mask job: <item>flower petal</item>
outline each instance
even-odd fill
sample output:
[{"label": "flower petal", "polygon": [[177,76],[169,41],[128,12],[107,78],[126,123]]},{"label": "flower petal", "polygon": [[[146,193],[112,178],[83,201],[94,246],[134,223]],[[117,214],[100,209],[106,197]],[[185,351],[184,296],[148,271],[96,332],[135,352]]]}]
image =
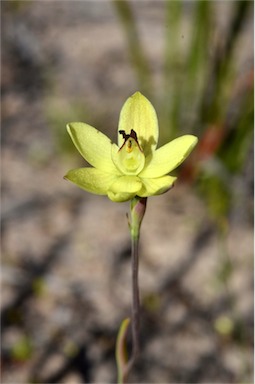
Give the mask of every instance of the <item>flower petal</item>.
[{"label": "flower petal", "polygon": [[163,176],[163,177],[148,179],[142,179],[142,183],[143,183],[142,189],[138,192],[138,196],[143,197],[147,197],[153,195],[158,195],[163,193],[170,189],[177,178],[176,177],[168,176]]},{"label": "flower petal", "polygon": [[75,122],[67,124],[67,130],[74,144],[80,153],[86,161],[96,168],[102,171],[115,174],[120,174],[119,172],[113,163],[111,156],[112,146],[115,146],[117,148],[116,144],[113,144],[109,138],[105,135],[91,126],[87,124],[79,122]]},{"label": "flower petal", "polygon": [[144,168],[139,176],[143,178],[151,178],[160,177],[167,174],[181,164],[186,158],[190,153],[196,144],[198,140],[196,136],[190,135],[184,135],[170,142],[157,150],[146,158]]},{"label": "flower petal", "polygon": [[116,179],[110,187],[110,190],[113,192],[119,192],[136,193],[142,187],[142,183],[140,179],[138,177],[134,176],[121,176]]},{"label": "flower petal", "polygon": [[129,200],[133,198],[141,188],[142,187],[142,183],[140,179],[138,177],[134,176],[123,176],[119,177],[113,182],[108,191],[108,197],[113,201],[117,202],[121,202]]},{"label": "flower petal", "polygon": [[138,141],[143,151],[145,156],[147,156],[152,153],[153,150],[155,150],[158,140],[158,122],[156,113],[154,108],[148,99],[139,92],[137,92],[130,97],[129,97],[123,106],[120,115],[118,131],[118,144],[120,148],[123,143],[123,136],[119,132],[120,130],[125,131],[126,134],[130,134],[132,128],[136,132]]},{"label": "flower petal", "polygon": [[114,202],[125,202],[130,200],[136,196],[136,193],[126,193],[124,192],[116,193],[109,190],[108,193],[108,198]]},{"label": "flower petal", "polygon": [[107,195],[107,192],[110,186],[118,177],[118,176],[112,174],[106,173],[94,168],[80,168],[74,169],[69,171],[64,178],[69,180],[81,188],[89,192],[101,195]]}]

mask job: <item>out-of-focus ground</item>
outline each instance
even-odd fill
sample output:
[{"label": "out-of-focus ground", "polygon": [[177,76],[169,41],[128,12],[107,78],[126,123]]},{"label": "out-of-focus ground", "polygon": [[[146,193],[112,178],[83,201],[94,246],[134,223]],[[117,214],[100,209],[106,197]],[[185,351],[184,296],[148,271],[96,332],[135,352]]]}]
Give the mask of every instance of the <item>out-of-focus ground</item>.
[{"label": "out-of-focus ground", "polygon": [[[12,1],[2,3],[2,284],[2,383],[116,383],[116,370],[114,356],[115,340],[121,320],[130,315],[131,292],[130,277],[130,243],[126,215],[128,203],[114,204],[105,197],[90,195],[62,179],[69,169],[85,163],[74,151],[65,130],[65,123],[74,120],[84,120],[115,139],[119,110],[127,97],[137,90],[137,83],[129,59],[123,32],[111,2],[69,1]],[[140,254],[141,324],[141,357],[130,378],[131,382],[166,383],[252,383],[253,344],[253,240],[251,180],[252,159],[249,155],[244,171],[236,179],[236,203],[230,220],[226,218],[225,229],[221,232],[209,215],[206,203],[191,185],[180,179],[169,193],[149,199],[142,229]],[[152,64],[156,91],[162,86],[162,58],[164,35],[164,2],[137,2],[132,3],[144,47]],[[240,38],[239,68],[252,58],[252,33],[253,19],[251,14]],[[224,18],[231,14],[231,8],[224,2],[217,2],[216,34],[224,34]],[[187,17],[183,25],[184,45],[190,29],[189,8],[187,3]]]}]

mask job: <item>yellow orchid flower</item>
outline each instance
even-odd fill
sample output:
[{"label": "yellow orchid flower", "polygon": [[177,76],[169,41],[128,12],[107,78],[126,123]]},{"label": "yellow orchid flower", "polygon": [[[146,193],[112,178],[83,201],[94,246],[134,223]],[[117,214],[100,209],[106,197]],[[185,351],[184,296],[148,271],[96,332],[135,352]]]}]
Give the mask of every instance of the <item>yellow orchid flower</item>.
[{"label": "yellow orchid flower", "polygon": [[156,113],[154,108],[147,98],[143,96],[139,91],[128,98],[121,110],[118,129],[118,145],[112,143],[108,137],[88,124],[78,122],[68,123],[67,129],[76,148],[84,158],[93,167],[88,167],[71,170],[66,174],[65,178],[71,181],[81,188],[89,192],[101,195],[107,195],[113,202],[122,202],[130,200],[136,196],[143,197],[162,194],[172,187],[176,177],[167,175],[183,162],[197,143],[197,138],[192,135],[185,135],[178,138],[157,149],[158,137],[158,122]]}]

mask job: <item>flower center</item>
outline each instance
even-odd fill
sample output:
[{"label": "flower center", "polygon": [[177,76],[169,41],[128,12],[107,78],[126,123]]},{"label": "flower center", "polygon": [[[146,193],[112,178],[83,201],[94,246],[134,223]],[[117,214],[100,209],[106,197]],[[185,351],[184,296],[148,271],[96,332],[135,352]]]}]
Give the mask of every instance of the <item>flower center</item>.
[{"label": "flower center", "polygon": [[118,152],[118,163],[119,169],[125,174],[136,175],[144,168],[145,157],[139,145],[136,132],[132,129],[129,135],[124,132],[126,131],[118,131],[123,136],[124,142]]}]

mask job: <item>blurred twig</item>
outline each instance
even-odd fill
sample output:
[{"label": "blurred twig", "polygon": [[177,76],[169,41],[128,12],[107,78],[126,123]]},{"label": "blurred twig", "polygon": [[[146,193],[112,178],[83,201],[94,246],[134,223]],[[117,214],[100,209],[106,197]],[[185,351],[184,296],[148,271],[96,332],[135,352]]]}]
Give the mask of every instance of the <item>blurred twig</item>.
[{"label": "blurred twig", "polygon": [[[192,34],[187,56],[185,63],[185,78],[184,99],[185,101],[183,105],[190,110],[196,111],[198,103],[208,70],[211,35],[211,20],[212,6],[211,1],[196,1],[195,6],[192,27]],[[196,113],[193,113],[193,119],[197,120],[200,116]],[[192,121],[187,121],[188,125],[191,125]]]},{"label": "blurred twig", "polygon": [[127,48],[135,71],[137,76],[138,85],[141,92],[147,94],[145,95],[149,97],[152,93],[152,83],[151,72],[148,61],[145,54],[143,46],[140,41],[140,37],[136,25],[135,20],[130,4],[125,0],[112,0],[112,3],[118,15],[125,33],[127,44]]},{"label": "blurred twig", "polygon": [[[232,64],[232,54],[240,32],[246,19],[248,12],[252,5],[252,2],[241,0],[233,3],[234,9],[234,14],[227,33],[227,37],[225,39],[225,43],[221,41],[221,44],[217,47],[214,58],[211,61],[211,68],[209,78],[206,82],[205,91],[201,98],[201,118],[203,122],[218,122],[222,117],[223,112],[225,112],[226,103],[223,102],[223,91],[226,86],[226,82],[228,77],[228,73]],[[231,88],[229,87],[229,93]]]},{"label": "blurred twig", "polygon": [[181,99],[182,85],[181,76],[182,70],[180,46],[181,30],[182,6],[183,6],[181,1],[166,1],[166,30],[164,68],[164,85],[163,99],[159,106],[160,107],[162,119],[159,124],[163,127],[161,134],[162,142],[164,142],[168,139],[176,136],[179,128],[181,111]]}]

